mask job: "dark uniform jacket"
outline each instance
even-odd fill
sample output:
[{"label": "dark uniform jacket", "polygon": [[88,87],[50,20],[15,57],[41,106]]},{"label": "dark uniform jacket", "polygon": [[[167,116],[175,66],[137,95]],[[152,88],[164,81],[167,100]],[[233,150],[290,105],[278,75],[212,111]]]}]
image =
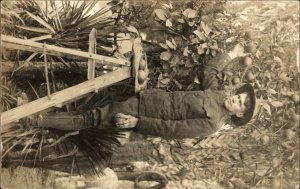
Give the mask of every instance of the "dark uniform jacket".
[{"label": "dark uniform jacket", "polygon": [[219,54],[206,64],[204,67],[202,75],[202,87],[206,90],[202,91],[184,91],[168,92],[157,89],[151,89],[140,92],[139,99],[139,121],[136,130],[137,132],[148,135],[160,136],[167,139],[174,139],[200,137],[209,135],[215,132],[224,124],[226,119],[229,117],[229,113],[224,106],[224,100],[225,96],[224,92],[218,90],[218,76],[231,59],[227,54]]}]

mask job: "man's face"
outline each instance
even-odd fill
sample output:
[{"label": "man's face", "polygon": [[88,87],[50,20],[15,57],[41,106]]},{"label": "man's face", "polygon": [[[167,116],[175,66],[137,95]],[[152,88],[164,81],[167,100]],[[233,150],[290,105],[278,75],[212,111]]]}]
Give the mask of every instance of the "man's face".
[{"label": "man's face", "polygon": [[244,113],[247,109],[245,103],[247,97],[247,93],[242,93],[240,94],[231,96],[225,99],[225,101],[224,101],[226,109],[233,113],[234,114],[238,117],[243,117],[244,115]]}]

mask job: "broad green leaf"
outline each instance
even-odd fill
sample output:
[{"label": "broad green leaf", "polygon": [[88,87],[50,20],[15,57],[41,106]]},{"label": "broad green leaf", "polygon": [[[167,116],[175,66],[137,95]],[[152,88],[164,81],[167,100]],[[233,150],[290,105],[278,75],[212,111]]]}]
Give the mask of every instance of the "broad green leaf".
[{"label": "broad green leaf", "polygon": [[211,52],[212,56],[216,56],[217,52],[216,50],[212,49]]},{"label": "broad green leaf", "polygon": [[203,49],[208,48],[208,43],[202,43],[201,46]]},{"label": "broad green leaf", "polygon": [[162,6],[168,9],[172,9],[173,7],[171,3],[169,5],[165,3],[162,3]]},{"label": "broad green leaf", "polygon": [[196,13],[198,13],[194,10],[189,8],[187,9],[182,13],[185,17],[190,18],[195,18],[196,17]]},{"label": "broad green leaf", "polygon": [[171,59],[170,64],[171,67],[176,66],[179,62],[180,64],[180,59],[178,55],[173,55],[175,56]]},{"label": "broad green leaf", "polygon": [[201,26],[206,35],[207,35],[212,31],[208,25],[207,27],[207,23],[206,25],[202,20],[201,25]]},{"label": "broad green leaf", "polygon": [[188,56],[190,52],[188,47],[185,47],[183,52],[183,56]]},{"label": "broad green leaf", "polygon": [[47,23],[42,19],[40,17],[36,16],[31,13],[27,11],[26,12],[27,14],[42,25],[47,28],[53,33],[55,33],[55,30]]},{"label": "broad green leaf", "polygon": [[194,82],[198,84],[200,84],[199,78],[197,76],[194,78]]},{"label": "broad green leaf", "polygon": [[168,19],[166,21],[166,27],[172,27],[173,26],[172,22]]},{"label": "broad green leaf", "polygon": [[188,21],[188,25],[191,27],[195,25],[195,21]]},{"label": "broad green leaf", "polygon": [[270,94],[278,94],[276,93],[278,92],[273,89],[270,88],[266,91]]},{"label": "broad green leaf", "polygon": [[177,47],[177,45],[173,37],[171,40],[174,46]]},{"label": "broad green leaf", "polygon": [[160,87],[164,87],[171,81],[170,78],[167,78],[163,79],[159,81],[160,85]]},{"label": "broad green leaf", "polygon": [[198,54],[201,55],[206,51],[200,46],[198,46],[197,49]]},{"label": "broad green leaf", "polygon": [[271,101],[271,103],[270,101],[271,105],[277,108],[278,107],[282,107],[284,104],[282,102],[276,101]]},{"label": "broad green leaf", "polygon": [[159,19],[165,21],[167,19],[167,15],[165,11],[162,9],[155,9],[154,11],[154,15]]},{"label": "broad green leaf", "polygon": [[133,33],[139,34],[138,30],[133,26],[132,27],[131,25],[127,27],[127,30]]},{"label": "broad green leaf", "polygon": [[168,49],[168,46],[167,45],[163,43],[159,43],[160,46],[165,49]]},{"label": "broad green leaf", "polygon": [[287,74],[285,73],[281,73],[279,76],[279,78],[286,82],[288,82],[292,80],[292,78],[287,77]]},{"label": "broad green leaf", "polygon": [[173,79],[173,81],[179,89],[182,89],[182,84],[181,84],[175,79]]},{"label": "broad green leaf", "polygon": [[285,96],[291,96],[295,93],[294,92],[290,91],[288,91],[285,89],[281,90],[280,89],[280,94],[281,94]]},{"label": "broad green leaf", "polygon": [[214,42],[210,47],[211,49],[218,50],[218,46],[217,42]]},{"label": "broad green leaf", "polygon": [[176,21],[180,23],[185,23],[184,19],[180,18],[179,17]]},{"label": "broad green leaf", "polygon": [[171,58],[172,54],[168,51],[165,51],[161,53],[160,58],[161,59],[167,61]]},{"label": "broad green leaf", "polygon": [[270,116],[271,114],[271,109],[269,105],[270,104],[265,103],[264,102],[263,107],[269,114]]},{"label": "broad green leaf", "polygon": [[282,64],[282,60],[278,57],[275,56],[274,59],[274,61],[278,62],[281,66]]},{"label": "broad green leaf", "polygon": [[195,30],[193,33],[201,40],[206,40],[206,38],[203,33],[198,30]]}]

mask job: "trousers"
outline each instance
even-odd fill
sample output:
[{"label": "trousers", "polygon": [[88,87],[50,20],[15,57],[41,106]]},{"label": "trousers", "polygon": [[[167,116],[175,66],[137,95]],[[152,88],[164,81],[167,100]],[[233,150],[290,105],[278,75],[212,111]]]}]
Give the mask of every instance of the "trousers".
[{"label": "trousers", "polygon": [[138,117],[138,112],[139,100],[137,96],[134,96],[124,101],[111,103],[102,107],[97,107],[86,111],[82,113],[74,112],[68,112],[48,113],[41,116],[37,119],[35,124],[39,126],[47,128],[51,128],[63,130],[80,130],[85,128],[94,127],[111,127],[115,126],[114,116],[118,113],[128,114],[133,116]]}]

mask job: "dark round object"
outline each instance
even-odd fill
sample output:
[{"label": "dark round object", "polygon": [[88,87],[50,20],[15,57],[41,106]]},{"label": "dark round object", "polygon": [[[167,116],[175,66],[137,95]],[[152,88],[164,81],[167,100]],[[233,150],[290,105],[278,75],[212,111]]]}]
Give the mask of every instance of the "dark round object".
[{"label": "dark round object", "polygon": [[[152,172],[148,171],[150,172],[144,172],[140,174],[140,175],[136,177],[135,184],[135,188],[138,189],[160,189],[164,188],[167,184],[168,182],[167,178],[163,175],[157,172]],[[145,187],[140,184],[141,181],[154,181],[159,182],[159,184],[154,186]]]}]

